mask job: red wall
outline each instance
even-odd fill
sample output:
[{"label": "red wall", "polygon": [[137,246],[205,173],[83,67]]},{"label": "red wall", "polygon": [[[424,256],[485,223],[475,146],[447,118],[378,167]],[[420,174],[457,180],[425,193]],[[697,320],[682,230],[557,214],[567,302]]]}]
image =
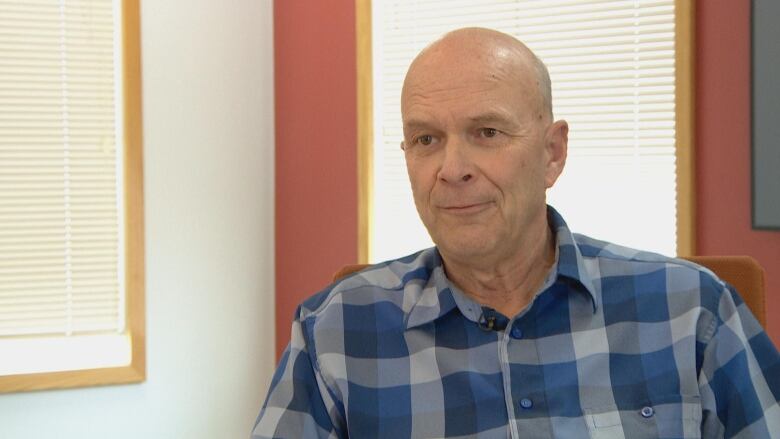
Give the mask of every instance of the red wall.
[{"label": "red wall", "polygon": [[354,1],[274,0],[275,74],[275,188],[275,247],[276,311],[277,321],[276,340],[277,358],[289,340],[290,323],[297,305],[305,298],[323,287],[339,267],[357,260],[356,91],[355,30]]},{"label": "red wall", "polygon": [[780,343],[780,231],[755,231],[751,229],[750,144],[750,1],[711,0],[698,3],[696,41],[697,46],[696,77],[696,140],[698,253],[703,254],[748,254],[757,259],[767,271],[768,332],[776,344]]},{"label": "red wall", "polygon": [[[275,0],[276,142],[276,275],[277,354],[289,340],[290,321],[297,303],[324,286],[339,266],[356,261],[357,237],[355,44],[354,1],[313,2],[304,0]],[[756,258],[766,269],[768,286],[768,330],[774,341],[780,343],[780,245],[780,232],[752,231],[750,225],[750,141],[749,1],[709,0],[698,2],[696,17],[697,28],[696,93],[697,238],[699,254],[747,254]]]}]

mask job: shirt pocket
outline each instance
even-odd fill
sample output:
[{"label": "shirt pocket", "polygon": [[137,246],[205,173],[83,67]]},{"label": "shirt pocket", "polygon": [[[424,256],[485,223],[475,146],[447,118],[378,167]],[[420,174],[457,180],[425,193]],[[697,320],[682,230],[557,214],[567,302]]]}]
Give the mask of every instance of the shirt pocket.
[{"label": "shirt pocket", "polygon": [[584,410],[585,419],[591,439],[609,439],[620,438],[631,439],[700,438],[701,434],[700,428],[702,415],[699,396],[691,396],[669,395],[671,396],[654,399],[651,403],[646,401],[627,405],[634,408],[627,410],[621,410],[615,405]]}]

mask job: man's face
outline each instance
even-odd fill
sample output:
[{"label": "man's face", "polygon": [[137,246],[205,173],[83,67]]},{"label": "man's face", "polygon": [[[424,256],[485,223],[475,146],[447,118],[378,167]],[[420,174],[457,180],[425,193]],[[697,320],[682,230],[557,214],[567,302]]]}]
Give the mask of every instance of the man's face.
[{"label": "man's face", "polygon": [[511,63],[512,54],[500,50],[485,57],[470,60],[457,53],[448,55],[446,51],[430,54],[409,71],[402,98],[405,156],[416,207],[433,240],[445,254],[465,259],[483,256],[509,256],[528,240],[524,234],[541,231],[546,225],[546,189],[552,185],[561,171],[565,158],[566,122],[552,123],[543,112],[536,77],[530,65]]}]

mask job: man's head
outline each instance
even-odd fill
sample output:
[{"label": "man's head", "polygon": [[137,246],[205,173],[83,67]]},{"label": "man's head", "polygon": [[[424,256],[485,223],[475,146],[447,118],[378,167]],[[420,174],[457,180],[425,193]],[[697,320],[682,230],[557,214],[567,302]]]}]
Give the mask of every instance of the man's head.
[{"label": "man's head", "polygon": [[404,132],[403,146],[416,206],[423,222],[443,254],[464,260],[515,256],[519,248],[528,242],[529,236],[546,233],[546,189],[552,186],[562,171],[566,157],[568,127],[565,121],[553,122],[549,77],[543,64],[527,47],[511,36],[487,29],[469,28],[451,32],[424,49],[411,64],[403,86],[401,103]]}]

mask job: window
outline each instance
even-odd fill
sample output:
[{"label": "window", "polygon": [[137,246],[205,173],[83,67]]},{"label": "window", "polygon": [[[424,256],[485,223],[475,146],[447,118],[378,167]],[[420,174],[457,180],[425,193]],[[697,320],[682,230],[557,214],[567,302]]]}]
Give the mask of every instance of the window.
[{"label": "window", "polygon": [[626,245],[671,254],[692,254],[693,248],[691,89],[691,2],[670,0],[598,1],[553,0],[542,2],[530,0],[468,1],[410,0],[372,3],[373,11],[359,10],[359,35],[370,34],[371,48],[358,47],[360,115],[369,107],[373,120],[360,122],[361,201],[361,258],[373,262],[398,257],[432,244],[414,208],[402,153],[398,146],[402,136],[400,112],[400,89],[408,65],[419,50],[446,31],[467,26],[489,27],[514,35],[527,44],[547,64],[552,78],[554,118],[570,122],[569,158],[562,177],[548,193],[548,202],[559,210],[574,231]]},{"label": "window", "polygon": [[143,381],[145,374],[143,282],[143,202],[142,198],[139,23],[138,0],[37,0],[21,2],[0,1],[0,359],[0,393],[17,391]]}]

